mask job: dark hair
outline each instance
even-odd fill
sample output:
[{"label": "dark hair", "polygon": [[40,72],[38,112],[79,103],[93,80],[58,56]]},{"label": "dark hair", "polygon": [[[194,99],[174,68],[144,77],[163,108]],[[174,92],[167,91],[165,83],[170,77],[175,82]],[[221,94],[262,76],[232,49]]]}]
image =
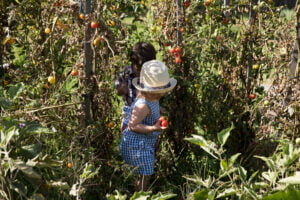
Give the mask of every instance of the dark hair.
[{"label": "dark hair", "polygon": [[156,59],[156,51],[153,45],[149,43],[145,42],[138,42],[132,47],[132,51],[130,53],[130,60],[133,66],[134,65],[135,65],[140,69],[144,62]]}]

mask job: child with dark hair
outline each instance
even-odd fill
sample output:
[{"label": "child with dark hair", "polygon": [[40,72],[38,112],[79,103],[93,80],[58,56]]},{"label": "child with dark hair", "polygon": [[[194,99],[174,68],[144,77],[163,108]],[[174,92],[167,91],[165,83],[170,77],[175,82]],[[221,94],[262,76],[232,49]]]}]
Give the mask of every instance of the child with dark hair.
[{"label": "child with dark hair", "polygon": [[124,105],[122,111],[123,118],[122,121],[121,130],[124,130],[126,128],[127,124],[124,123],[124,119],[128,114],[129,109],[131,105],[134,101],[136,97],[137,93],[135,88],[132,84],[132,80],[135,78],[140,76],[141,67],[145,62],[156,59],[156,51],[153,45],[149,43],[145,42],[137,42],[133,46],[129,56],[130,56],[131,65],[125,68],[124,70],[120,72],[118,80],[116,80],[115,85],[116,89],[116,93],[118,96],[122,96],[124,103]]}]

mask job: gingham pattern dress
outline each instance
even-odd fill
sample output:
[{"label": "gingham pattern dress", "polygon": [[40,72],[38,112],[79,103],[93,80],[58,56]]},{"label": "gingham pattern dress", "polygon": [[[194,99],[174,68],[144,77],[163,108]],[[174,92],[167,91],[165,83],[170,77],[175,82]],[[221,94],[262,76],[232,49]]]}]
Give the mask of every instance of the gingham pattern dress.
[{"label": "gingham pattern dress", "polygon": [[[133,132],[126,128],[123,132],[120,144],[120,151],[125,162],[130,165],[134,167],[134,172],[141,175],[150,175],[154,173],[155,151],[155,144],[159,136],[160,132],[153,132],[146,134],[137,133]],[[157,120],[159,119],[160,115],[159,105],[159,101],[154,102],[145,100],[140,98],[139,97],[131,107],[131,112],[135,106],[142,104],[147,104],[151,112],[142,122],[142,124],[149,125],[154,125]],[[124,120],[129,120],[130,116],[129,118]]]}]

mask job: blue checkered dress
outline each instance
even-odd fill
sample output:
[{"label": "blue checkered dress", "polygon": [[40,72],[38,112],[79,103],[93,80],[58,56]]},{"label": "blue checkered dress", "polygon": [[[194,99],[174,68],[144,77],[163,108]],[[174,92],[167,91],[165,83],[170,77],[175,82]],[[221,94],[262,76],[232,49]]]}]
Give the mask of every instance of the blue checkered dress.
[{"label": "blue checkered dress", "polygon": [[[155,144],[159,136],[160,132],[153,132],[146,134],[142,134],[133,132],[126,128],[123,132],[120,144],[120,151],[125,162],[130,165],[135,167],[134,172],[141,175],[150,175],[154,173],[155,151]],[[152,125],[158,120],[160,116],[159,101],[153,102],[138,98],[135,102],[131,107],[131,112],[135,106],[141,104],[147,104],[151,110],[151,114],[145,118],[141,124]],[[130,120],[128,118],[124,120]]]}]

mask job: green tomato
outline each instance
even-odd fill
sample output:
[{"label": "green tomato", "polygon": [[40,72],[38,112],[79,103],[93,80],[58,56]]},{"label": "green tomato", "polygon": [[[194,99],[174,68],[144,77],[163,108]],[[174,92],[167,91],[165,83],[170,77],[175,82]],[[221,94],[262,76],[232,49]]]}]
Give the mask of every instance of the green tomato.
[{"label": "green tomato", "polygon": [[270,104],[271,103],[267,100],[264,101],[264,106],[269,106]]}]

